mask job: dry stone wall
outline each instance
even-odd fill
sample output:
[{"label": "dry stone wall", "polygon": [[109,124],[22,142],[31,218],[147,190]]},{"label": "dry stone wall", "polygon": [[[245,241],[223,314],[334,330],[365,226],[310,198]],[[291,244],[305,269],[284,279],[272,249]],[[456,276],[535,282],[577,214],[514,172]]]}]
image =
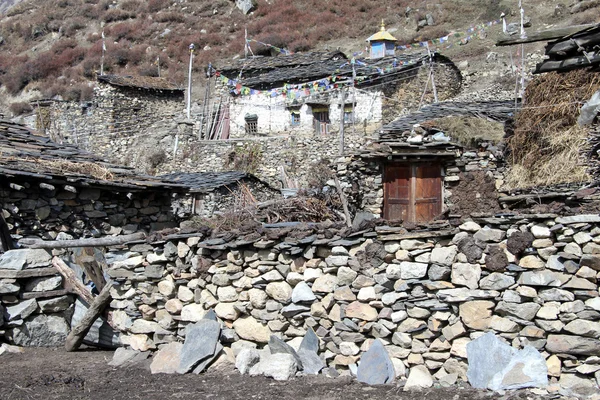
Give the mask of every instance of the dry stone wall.
[{"label": "dry stone wall", "polygon": [[384,226],[357,232],[316,227],[267,229],[247,235],[228,233],[209,238],[193,234],[153,244],[136,244],[119,252],[120,259],[112,264],[108,274],[118,282],[111,305],[113,322],[122,332],[122,342],[139,351],[154,350],[184,339],[187,326],[200,320],[212,309],[222,324],[221,343],[237,354],[242,347],[264,347],[273,334],[296,347],[311,327],[320,339],[319,354],[329,367],[351,371],[376,339],[381,339],[401,380],[413,372],[446,382],[467,379],[467,344],[489,331],[517,349],[529,345],[539,350],[546,361],[551,385],[594,389],[600,373],[600,301],[597,282],[600,269],[600,215],[557,216],[553,215],[523,215],[468,221],[459,226],[420,232]]},{"label": "dry stone wall", "polygon": [[170,193],[157,193],[153,192],[131,193],[105,189],[76,187],[68,185],[57,185],[39,184],[34,181],[16,182],[9,184],[0,184],[0,204],[4,218],[12,235],[16,239],[25,236],[37,236],[47,240],[119,234],[130,234],[142,230],[151,231],[174,225],[176,216],[171,208]]}]

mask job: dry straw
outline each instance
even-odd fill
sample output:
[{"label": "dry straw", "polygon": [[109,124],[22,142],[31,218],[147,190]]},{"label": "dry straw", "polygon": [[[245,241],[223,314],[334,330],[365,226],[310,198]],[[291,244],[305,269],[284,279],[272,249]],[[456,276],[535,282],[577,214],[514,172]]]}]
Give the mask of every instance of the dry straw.
[{"label": "dry straw", "polygon": [[527,86],[522,110],[516,115],[514,134],[507,141],[510,157],[511,169],[506,181],[507,189],[564,183],[585,182],[590,180],[585,163],[587,130],[577,126],[577,121],[582,103],[588,100],[600,87],[600,74],[588,72],[584,70],[576,70],[566,73],[549,73],[537,77]]}]

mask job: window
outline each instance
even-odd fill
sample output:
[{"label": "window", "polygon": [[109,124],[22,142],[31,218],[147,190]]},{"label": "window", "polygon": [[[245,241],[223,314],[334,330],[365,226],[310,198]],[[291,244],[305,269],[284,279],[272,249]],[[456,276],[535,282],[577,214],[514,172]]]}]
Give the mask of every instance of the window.
[{"label": "window", "polygon": [[258,132],[258,126],[257,122],[258,120],[258,116],[254,114],[247,114],[245,117],[245,122],[246,124],[245,129],[245,133],[248,135],[256,135]]},{"label": "window", "polygon": [[393,163],[385,165],[384,180],[384,219],[391,220],[401,220],[409,222],[430,222],[442,212],[442,192],[441,169],[440,164],[428,163],[400,164]]},{"label": "window", "polygon": [[300,124],[300,112],[295,110],[294,110],[290,112],[291,118],[291,126],[299,126]]},{"label": "window", "polygon": [[354,113],[351,111],[345,110],[344,113],[344,123],[349,124],[354,122]]}]

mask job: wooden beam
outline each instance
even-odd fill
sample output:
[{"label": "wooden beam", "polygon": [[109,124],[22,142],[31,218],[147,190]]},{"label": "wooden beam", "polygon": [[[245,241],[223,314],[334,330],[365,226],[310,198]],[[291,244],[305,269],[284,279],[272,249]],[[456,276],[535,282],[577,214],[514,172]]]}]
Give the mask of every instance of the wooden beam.
[{"label": "wooden beam", "polygon": [[563,38],[591,27],[597,26],[594,24],[588,24],[586,25],[579,25],[553,29],[531,33],[527,34],[527,38],[519,38],[521,37],[502,39],[496,43],[496,46],[508,46],[525,43],[529,43],[541,41],[548,41]]},{"label": "wooden beam", "polygon": [[390,234],[386,235],[384,234],[380,234],[376,237],[380,240],[385,241],[394,241],[406,239],[420,239],[427,238],[442,237],[453,236],[456,232],[453,230],[440,230],[436,231],[411,232],[404,234]]},{"label": "wooden beam", "polygon": [[111,236],[100,238],[90,238],[70,240],[50,241],[44,241],[40,239],[20,239],[19,244],[26,247],[36,249],[54,249],[61,248],[84,247],[96,247],[118,245],[134,241],[146,239],[146,234],[141,232],[130,234],[131,235]]},{"label": "wooden beam", "polygon": [[584,48],[590,47],[590,48],[599,43],[600,43],[600,32],[586,35],[580,37],[572,38],[572,40],[564,40],[556,42],[548,43],[545,48],[545,54],[549,56],[555,56],[550,58],[557,58],[556,56],[564,56],[570,53],[576,54],[580,47]]},{"label": "wooden beam", "polygon": [[65,289],[77,295],[83,299],[87,304],[91,304],[93,300],[93,297],[91,293],[83,284],[75,274],[73,270],[66,265],[64,261],[59,258],[55,256],[52,261],[53,264],[63,277],[65,282],[63,282]]},{"label": "wooden beam", "polygon": [[8,270],[0,269],[0,279],[6,278],[11,279],[28,278],[50,276],[55,275],[59,273],[55,267],[46,267],[44,268],[39,268],[20,270]]},{"label": "wooden beam", "polygon": [[65,349],[70,352],[78,349],[81,345],[86,335],[95,321],[101,314],[106,306],[110,303],[111,299],[110,290],[113,286],[113,282],[109,281],[105,286],[98,296],[94,298],[85,314],[79,324],[73,328],[66,338],[65,345]]}]

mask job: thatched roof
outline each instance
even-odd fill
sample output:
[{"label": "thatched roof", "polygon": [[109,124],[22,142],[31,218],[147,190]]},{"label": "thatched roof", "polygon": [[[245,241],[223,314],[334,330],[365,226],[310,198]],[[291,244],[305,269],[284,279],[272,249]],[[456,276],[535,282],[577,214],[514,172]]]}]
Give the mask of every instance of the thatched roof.
[{"label": "thatched roof", "polygon": [[109,187],[115,189],[123,189],[128,191],[151,190],[186,190],[186,186],[167,182],[159,178],[139,173],[129,167],[111,164],[93,154],[68,144],[60,144],[40,135],[23,125],[0,119],[0,178],[29,180],[33,179],[79,186]]}]

